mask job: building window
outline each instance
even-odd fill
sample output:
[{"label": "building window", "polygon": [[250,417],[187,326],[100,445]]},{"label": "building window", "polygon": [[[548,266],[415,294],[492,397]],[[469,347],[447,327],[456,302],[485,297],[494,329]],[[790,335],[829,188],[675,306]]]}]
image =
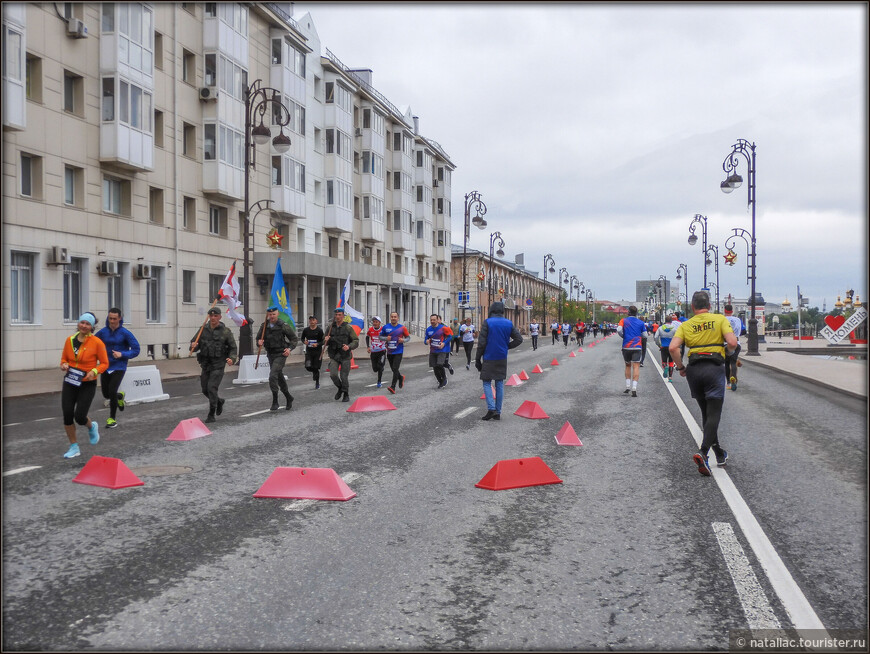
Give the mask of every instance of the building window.
[{"label": "building window", "polygon": [[[120,273],[116,275],[110,275],[107,279],[107,309],[114,308],[122,308],[122,314],[124,309],[123,292],[123,288],[126,276]],[[122,265],[126,270],[126,264],[119,264],[119,269]]]},{"label": "building window", "polygon": [[[27,99],[31,100],[38,103],[42,102],[43,93],[42,68],[42,59],[27,53],[25,65],[25,90]],[[8,44],[6,52],[9,53],[10,47]],[[16,66],[15,61],[11,65]],[[7,64],[8,71],[10,64]],[[21,35],[17,35],[19,39]]]},{"label": "building window", "polygon": [[25,153],[21,153],[20,160],[20,195],[38,200],[42,198],[42,174],[43,162],[42,157]]},{"label": "building window", "polygon": [[115,80],[111,77],[107,77],[102,79],[102,121],[107,122],[114,121],[115,115]]},{"label": "building window", "polygon": [[183,207],[182,226],[183,228],[191,231],[195,231],[196,217],[196,200],[192,197],[183,197]]},{"label": "building window", "polygon": [[154,32],[154,67],[157,69],[162,70],[164,65],[163,58],[163,35],[158,32]]},{"label": "building window", "polygon": [[213,18],[217,17],[217,3],[205,3],[205,16],[208,18]]},{"label": "building window", "polygon": [[70,264],[64,265],[63,270],[63,318],[64,322],[77,322],[78,318],[82,312],[83,300],[82,285],[83,259],[73,258]]},{"label": "building window", "polygon": [[151,323],[162,322],[164,311],[164,287],[165,269],[162,267],[152,266],[151,270],[152,276],[146,280],[146,322]]},{"label": "building window", "polygon": [[185,49],[182,56],[182,80],[189,84],[195,84],[196,64],[196,59],[194,53],[191,52]]},{"label": "building window", "polygon": [[203,126],[204,146],[204,160],[212,160],[216,159],[216,150],[217,146],[216,141],[216,124],[212,123],[208,123]]},{"label": "building window", "polygon": [[163,224],[164,220],[164,192],[162,188],[151,187],[149,191],[149,218],[151,223],[158,224]]},{"label": "building window", "polygon": [[131,184],[129,181],[108,177],[104,177],[103,182],[103,211],[118,215],[130,215],[130,188]]},{"label": "building window", "polygon": [[209,205],[209,234],[226,237],[227,233],[227,212],[226,208],[215,205]]},{"label": "building window", "polygon": [[35,254],[12,251],[11,256],[10,283],[11,297],[11,323],[32,323],[34,315],[33,305]]},{"label": "building window", "polygon": [[221,286],[225,277],[225,276],[218,274],[209,274],[209,295],[207,299],[211,301],[217,298],[219,294]]},{"label": "building window", "polygon": [[63,100],[65,112],[80,116],[84,116],[84,81],[83,77],[69,71],[64,71],[64,91]]},{"label": "building window", "polygon": [[204,85],[209,87],[213,86],[217,87],[217,55],[214,53],[209,53],[204,55]]},{"label": "building window", "polygon": [[72,166],[65,166],[64,171],[64,201],[66,205],[79,207],[83,205],[84,185],[84,169]]},{"label": "building window", "polygon": [[183,303],[195,303],[195,271],[191,270],[183,270]]},{"label": "building window", "polygon": [[164,135],[164,115],[162,111],[156,110],[154,112],[154,146],[162,148],[164,147],[163,139]]},{"label": "building window", "polygon": [[183,141],[182,145],[183,147],[182,152],[184,156],[191,157],[195,156],[196,134],[194,125],[187,123],[183,123]]}]

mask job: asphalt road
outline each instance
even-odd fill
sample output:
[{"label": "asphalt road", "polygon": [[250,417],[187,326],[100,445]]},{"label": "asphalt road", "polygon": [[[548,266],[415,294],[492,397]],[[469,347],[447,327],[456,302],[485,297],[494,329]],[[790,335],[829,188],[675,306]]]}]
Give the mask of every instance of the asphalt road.
[{"label": "asphalt road", "polygon": [[[566,348],[545,344],[533,353],[528,342],[510,354],[509,372],[547,367],[521,386],[507,388],[502,422],[481,422],[485,408],[476,371],[458,364],[447,388],[439,391],[423,357],[405,360],[406,387],[394,396],[376,387],[366,360],[351,375],[351,396],[386,395],[398,410],[351,414],[346,403],[334,401],[329,378],[317,392],[303,369],[288,369],[295,408],[242,417],[268,408],[272,400],[265,385],[235,386],[224,380],[225,411],[207,437],[185,442],[165,441],[180,420],[205,416],[206,404],[195,380],[164,382],[167,401],[129,407],[96,447],[83,443],[81,457],[66,462],[58,395],[5,402],[3,418],[3,649],[491,650],[500,649],[727,649],[731,630],[775,624],[791,628],[794,597],[781,597],[716,480],[700,476],[690,458],[697,448],[678,407],[682,401],[697,422],[699,413],[681,379],[670,389],[648,356],[636,399],[625,395],[619,342],[615,336],[569,359]],[[865,403],[755,367],[743,366],[739,391],[728,393],[719,435],[730,456],[726,472],[800,591],[826,629],[867,628],[867,464]],[[358,495],[347,502],[258,499],[251,497],[278,466],[332,467]],[[141,474],[145,486],[115,490],[70,483],[93,454],[121,458],[134,472],[150,466],[177,466],[181,474]],[[474,487],[497,461],[540,456],[564,483],[499,491]],[[550,418],[532,421],[512,415],[524,400],[537,402]],[[584,446],[559,446],[553,437],[568,420]],[[91,415],[103,424],[108,412],[96,401]],[[731,567],[744,552],[745,569]]]}]

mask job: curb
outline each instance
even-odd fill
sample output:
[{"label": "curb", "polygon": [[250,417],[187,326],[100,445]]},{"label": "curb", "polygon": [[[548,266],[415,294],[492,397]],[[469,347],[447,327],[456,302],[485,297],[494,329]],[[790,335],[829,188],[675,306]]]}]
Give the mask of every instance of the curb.
[{"label": "curb", "polygon": [[755,365],[775,372],[786,376],[805,381],[811,382],[815,385],[840,393],[859,400],[867,400],[867,395],[844,389],[840,387],[825,383],[812,378],[769,365],[752,359],[741,357],[741,361],[745,364]]}]

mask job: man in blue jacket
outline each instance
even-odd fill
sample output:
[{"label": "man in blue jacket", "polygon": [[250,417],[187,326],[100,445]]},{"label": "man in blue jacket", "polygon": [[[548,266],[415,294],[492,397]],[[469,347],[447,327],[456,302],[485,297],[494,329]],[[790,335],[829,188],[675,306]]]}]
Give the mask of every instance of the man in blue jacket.
[{"label": "man in blue jacket", "polygon": [[[507,373],[507,350],[518,347],[524,340],[516,326],[508,319],[504,318],[504,304],[500,302],[492,302],[489,312],[489,317],[484,322],[479,332],[475,366],[479,372],[488,409],[482,420],[500,420],[504,390],[504,384]],[[493,397],[492,381],[495,381],[495,397]]]},{"label": "man in blue jacket", "polygon": [[108,313],[106,326],[99,330],[96,335],[105,345],[110,362],[107,370],[101,376],[101,390],[104,397],[109,400],[110,416],[107,420],[106,426],[109,430],[117,427],[116,412],[125,408],[124,393],[118,391],[126,371],[128,360],[139,355],[140,351],[139,342],[129,330],[123,327],[123,322],[121,310],[117,308],[111,308]]}]

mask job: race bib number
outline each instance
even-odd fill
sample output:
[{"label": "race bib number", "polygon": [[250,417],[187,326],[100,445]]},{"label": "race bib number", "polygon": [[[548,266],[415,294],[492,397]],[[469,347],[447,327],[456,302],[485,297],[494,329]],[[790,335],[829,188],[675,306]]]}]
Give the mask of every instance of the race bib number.
[{"label": "race bib number", "polygon": [[430,342],[431,347],[434,349],[441,349],[443,346],[443,340],[439,340],[433,339]]},{"label": "race bib number", "polygon": [[392,340],[387,343],[387,348],[391,350],[396,350],[399,344],[397,341],[392,341]]},{"label": "race bib number", "polygon": [[64,382],[70,384],[74,386],[81,386],[82,381],[86,374],[86,372],[78,369],[73,368],[69,368],[65,377],[64,378]]}]

